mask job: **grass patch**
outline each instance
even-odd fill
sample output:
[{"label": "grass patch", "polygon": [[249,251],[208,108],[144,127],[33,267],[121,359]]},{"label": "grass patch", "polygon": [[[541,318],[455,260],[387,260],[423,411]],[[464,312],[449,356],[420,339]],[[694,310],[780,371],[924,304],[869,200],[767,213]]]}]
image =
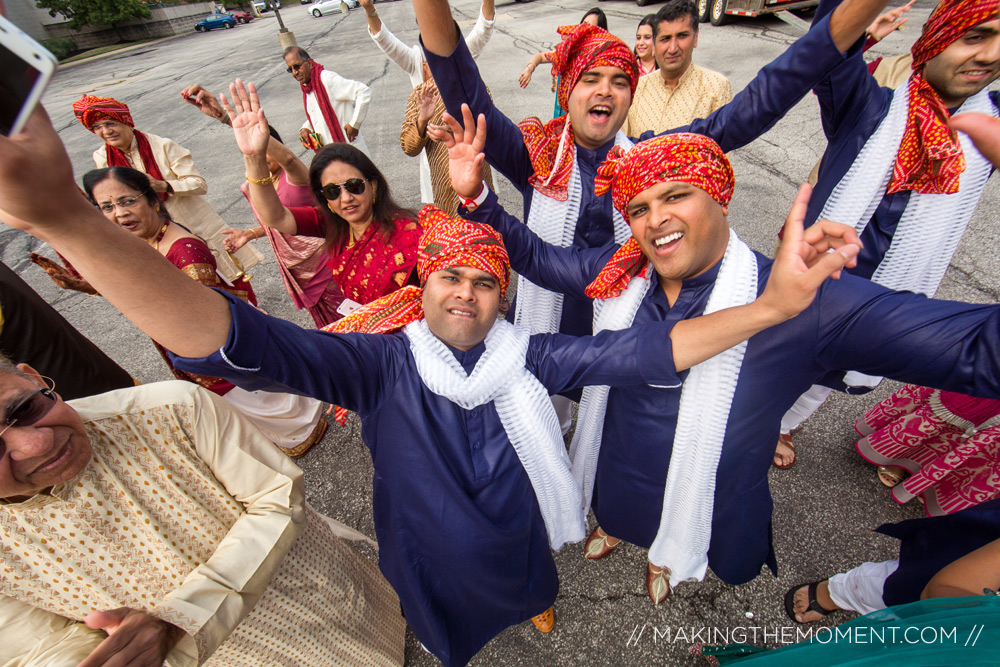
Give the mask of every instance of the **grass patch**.
[{"label": "grass patch", "polygon": [[65,59],[59,61],[64,64],[107,53],[119,50],[147,42],[153,41],[160,38],[150,39],[123,43],[99,47],[82,52]]}]

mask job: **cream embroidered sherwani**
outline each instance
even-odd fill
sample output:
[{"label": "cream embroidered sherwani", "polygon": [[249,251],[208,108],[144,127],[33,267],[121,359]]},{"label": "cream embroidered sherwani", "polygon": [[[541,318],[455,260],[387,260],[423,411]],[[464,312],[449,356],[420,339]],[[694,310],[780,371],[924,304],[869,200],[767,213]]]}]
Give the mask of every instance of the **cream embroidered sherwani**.
[{"label": "cream embroidered sherwani", "polygon": [[21,503],[0,503],[0,617],[20,616],[18,608],[28,604],[49,619],[17,629],[0,626],[0,665],[20,657],[13,650],[43,652],[63,646],[62,664],[74,664],[93,649],[95,633],[63,620],[81,621],[89,612],[130,606],[181,627],[186,633],[168,658],[168,665],[293,666],[403,664],[404,626],[397,597],[372,562],[334,535],[353,532],[303,505],[302,472],[221,398],[191,383],[166,381],[70,402],[83,419],[93,447],[93,458],[77,478]]},{"label": "cream embroidered sherwani", "polygon": [[[245,245],[233,254],[242,266],[238,265],[225,249],[221,232],[231,226],[223,220],[205,198],[208,187],[206,182],[195,167],[190,151],[171,140],[144,132],[150,143],[152,154],[165,180],[172,188],[173,194],[165,203],[173,220],[187,228],[209,246],[216,260],[219,274],[230,282],[241,277],[244,269],[248,270],[263,260],[263,255],[249,244]],[[135,138],[126,156],[132,167],[145,173]],[[102,146],[92,154],[97,168],[108,167],[106,148]]]},{"label": "cream embroidered sherwani", "polygon": [[721,74],[698,66],[692,63],[672,90],[667,86],[658,70],[640,77],[633,100],[623,131],[630,137],[638,137],[643,133],[651,130],[658,133],[690,124],[693,120],[706,117],[733,99],[733,92],[729,80]]}]

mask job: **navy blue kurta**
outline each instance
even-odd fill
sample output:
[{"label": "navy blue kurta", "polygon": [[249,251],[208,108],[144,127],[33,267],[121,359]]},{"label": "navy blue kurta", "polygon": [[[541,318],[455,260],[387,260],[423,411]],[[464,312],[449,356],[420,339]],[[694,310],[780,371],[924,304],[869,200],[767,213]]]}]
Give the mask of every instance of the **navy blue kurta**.
[{"label": "navy blue kurta", "polygon": [[[298,393],[356,410],[361,418],[363,439],[374,461],[374,515],[381,570],[399,596],[404,615],[417,638],[446,665],[463,665],[499,631],[543,612],[553,604],[558,588],[556,570],[535,493],[492,403],[468,411],[427,389],[420,379],[406,335],[331,334],[307,329],[264,314],[228,296],[234,319],[226,347],[205,359],[173,358],[177,368],[224,378],[245,389]],[[672,324],[661,323],[645,329],[579,339],[559,334],[531,336],[525,365],[551,393],[591,384],[634,385],[678,383],[668,337]],[[483,344],[466,352],[453,351],[466,370],[470,372],[485,349]]]},{"label": "navy blue kurta", "polygon": [[[939,387],[977,396],[1000,397],[1000,306],[979,306],[928,299],[920,295],[892,291],[863,279],[847,276],[825,282],[811,306],[795,318],[758,334],[749,339],[730,414],[717,474],[709,565],[720,579],[734,585],[754,579],[764,562],[777,571],[771,540],[772,501],[767,480],[782,415],[809,386],[828,371],[853,369],[927,386]],[[658,530],[681,390],[636,386],[610,389],[592,507],[602,527],[611,535],[648,548]],[[503,210],[492,193],[474,213],[462,212],[471,219],[493,225],[503,235],[513,269],[536,284],[555,291],[580,295],[607,263],[618,246],[595,249],[560,248],[543,243],[535,234]],[[718,272],[718,264],[701,275],[684,281],[676,302],[671,308],[662,289],[651,290],[640,306],[634,323],[674,322],[702,315]],[[758,294],[764,290],[772,261],[757,253],[759,283]]]},{"label": "navy blue kurta", "polygon": [[[817,183],[813,190],[805,221],[807,226],[815,222],[833,191],[854,163],[865,144],[887,115],[894,91],[880,86],[870,74],[863,58],[862,39],[849,52],[844,62],[833,70],[814,90],[819,100],[823,129],[829,143],[820,165]],[[873,216],[861,236],[864,247],[858,257],[858,266],[846,271],[865,278],[870,278],[888,250],[897,226],[910,197],[910,190],[884,195]],[[843,0],[823,0],[817,10],[816,20],[832,12]],[[994,105],[1000,108],[1000,92],[990,92],[990,98]]]},{"label": "navy blue kurta", "polygon": [[[833,69],[842,62],[844,57],[831,40],[827,19],[814,22],[811,30],[760,72],[732,101],[705,118],[668,132],[693,132],[711,137],[727,152],[746,145],[768,130]],[[529,182],[533,167],[519,127],[497,109],[463,40],[459,41],[453,53],[445,58],[424,50],[425,56],[447,110],[456,118],[461,118],[461,105],[467,102],[474,116],[484,114],[487,126],[487,140],[484,152],[488,163],[507,178],[524,197],[523,219],[527,220],[534,189]],[[594,152],[576,145],[583,189],[580,210],[572,247],[585,248],[601,247],[614,241],[611,194],[598,197],[594,194],[594,175],[614,143],[613,139]],[[589,298],[568,293],[564,301],[560,332],[578,335],[589,334],[592,330],[592,306]],[[638,139],[650,139],[654,134],[648,131]]]}]

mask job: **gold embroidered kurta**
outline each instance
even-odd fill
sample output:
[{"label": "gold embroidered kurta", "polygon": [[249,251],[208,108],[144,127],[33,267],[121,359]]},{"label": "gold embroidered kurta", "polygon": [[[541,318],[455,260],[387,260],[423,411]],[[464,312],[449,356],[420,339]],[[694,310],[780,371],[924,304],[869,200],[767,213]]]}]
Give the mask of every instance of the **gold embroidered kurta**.
[{"label": "gold embroidered kurta", "polygon": [[[377,665],[402,664],[404,628],[397,597],[373,564],[334,534],[330,521],[303,505],[302,472],[224,400],[188,382],[166,382],[113,392],[72,402],[84,420],[95,453],[79,477],[21,503],[0,504],[0,595],[77,622],[92,611],[131,606],[180,627],[186,633],[167,660],[170,665],[262,666]],[[44,635],[35,639],[43,649],[55,640],[72,647],[64,633],[75,631],[86,655],[94,638],[74,625],[69,629],[56,625],[49,642]],[[0,629],[0,664],[9,659],[7,627]],[[12,603],[0,597],[0,611]],[[20,633],[21,646],[29,640]]]},{"label": "gold embroidered kurta", "polygon": [[623,131],[630,137],[638,137],[643,133],[651,130],[658,133],[690,124],[693,120],[706,117],[733,99],[733,92],[729,80],[721,74],[692,64],[681,77],[675,89],[669,89],[658,70],[640,77],[629,113]]},{"label": "gold embroidered kurta", "polygon": [[[207,183],[195,167],[191,154],[188,150],[171,140],[146,132],[153,156],[166,182],[171,186],[173,193],[166,203],[167,209],[174,221],[179,223],[206,242],[216,259],[219,272],[230,282],[242,276],[242,269],[232,260],[233,256],[242,264],[242,268],[248,270],[263,260],[263,255],[249,244],[242,247],[231,257],[224,247],[222,230],[231,227],[218,214],[206,199]],[[132,167],[145,174],[137,143],[134,138],[131,147],[125,154]],[[106,149],[103,145],[93,153],[94,164],[100,169],[108,166]]]}]

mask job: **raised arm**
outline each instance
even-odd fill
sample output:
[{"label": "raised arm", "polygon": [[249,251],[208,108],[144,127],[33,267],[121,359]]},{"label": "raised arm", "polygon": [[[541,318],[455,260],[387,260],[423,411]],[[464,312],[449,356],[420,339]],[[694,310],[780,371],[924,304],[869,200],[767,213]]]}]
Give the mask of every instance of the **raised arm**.
[{"label": "raised arm", "polygon": [[473,28],[465,38],[466,44],[473,58],[478,58],[482,52],[492,35],[495,23],[495,0],[483,0],[480,12],[476,22]]},{"label": "raised arm", "polygon": [[[13,137],[0,137],[0,220],[29,233],[48,244],[67,259],[97,290],[141,329],[165,347],[187,355],[202,356],[218,348],[226,342],[231,319],[224,297],[187,277],[144,241],[108,221],[82,194],[74,181],[69,158],[45,111],[40,106],[32,116],[23,132]],[[36,197],[23,183],[46,182],[48,197]]]},{"label": "raised arm", "polygon": [[230,118],[237,144],[244,155],[247,181],[252,205],[261,224],[291,235],[297,234],[297,225],[291,212],[281,203],[271,181],[271,175],[265,158],[270,138],[264,113],[260,108],[255,86],[250,82],[245,88],[238,78],[230,87],[233,105],[222,95],[222,104]]},{"label": "raised arm", "polygon": [[360,4],[365,10],[369,34],[380,50],[413,79],[417,79],[421,72],[422,60],[419,47],[406,45],[393,34],[382,22],[374,5],[374,0],[360,0]]}]

